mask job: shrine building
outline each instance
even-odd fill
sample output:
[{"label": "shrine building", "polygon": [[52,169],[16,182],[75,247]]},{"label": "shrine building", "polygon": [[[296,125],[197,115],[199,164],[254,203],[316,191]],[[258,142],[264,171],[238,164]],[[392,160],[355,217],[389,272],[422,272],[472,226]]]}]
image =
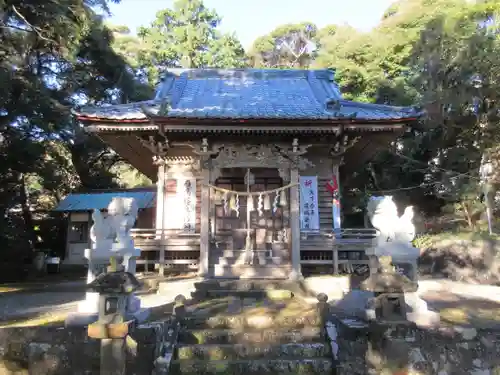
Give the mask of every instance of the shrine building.
[{"label": "shrine building", "polygon": [[298,278],[307,265],[330,265],[334,273],[368,262],[363,255],[363,229],[353,230],[342,227],[341,168],[352,171],[363,166],[379,150],[387,146],[421,117],[415,109],[355,102],[343,99],[334,78],[334,70],[216,69],[170,69],[159,85],[154,99],[136,103],[82,108],[74,114],[88,132],[93,133],[133,166],[156,182],[156,202],[150,227],[133,229],[137,245],[143,251],[138,263],[150,270],[154,268],[163,274],[169,268],[196,269],[203,277],[240,278]]}]

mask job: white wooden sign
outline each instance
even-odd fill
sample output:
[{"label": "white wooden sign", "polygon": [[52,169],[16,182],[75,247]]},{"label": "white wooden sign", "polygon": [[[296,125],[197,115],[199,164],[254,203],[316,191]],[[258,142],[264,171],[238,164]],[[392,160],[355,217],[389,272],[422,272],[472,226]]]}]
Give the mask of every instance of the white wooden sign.
[{"label": "white wooden sign", "polygon": [[317,176],[300,176],[300,224],[301,232],[316,232],[320,230],[318,199],[318,180]]},{"label": "white wooden sign", "polygon": [[178,180],[177,185],[177,190],[181,200],[182,204],[183,214],[184,212],[183,218],[182,227],[185,232],[191,233],[195,233],[196,219],[196,179],[192,178],[194,179]]},{"label": "white wooden sign", "polygon": [[165,228],[179,230],[189,233],[195,232],[196,220],[196,179],[176,179],[176,187],[175,194],[168,194],[165,202]]}]

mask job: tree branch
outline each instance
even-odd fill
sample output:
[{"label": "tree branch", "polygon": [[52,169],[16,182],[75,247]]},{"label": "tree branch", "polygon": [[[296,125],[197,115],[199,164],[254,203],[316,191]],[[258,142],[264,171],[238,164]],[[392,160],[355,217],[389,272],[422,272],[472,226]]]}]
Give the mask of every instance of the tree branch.
[{"label": "tree branch", "polygon": [[36,27],[29,22],[27,20],[17,9],[13,4],[12,7],[12,8],[14,12],[27,26],[31,28],[33,32],[35,32],[38,36],[40,38],[44,40],[49,41],[54,43],[58,43],[57,42],[53,40],[42,35],[41,31]]}]

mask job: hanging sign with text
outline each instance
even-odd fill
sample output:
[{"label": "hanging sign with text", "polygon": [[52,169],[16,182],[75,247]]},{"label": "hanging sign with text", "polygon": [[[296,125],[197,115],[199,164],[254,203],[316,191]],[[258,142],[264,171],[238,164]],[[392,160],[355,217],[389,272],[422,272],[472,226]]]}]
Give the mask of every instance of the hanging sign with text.
[{"label": "hanging sign with text", "polygon": [[337,231],[341,229],[341,222],[340,199],[340,193],[338,179],[339,181],[338,171],[338,167],[332,175],[331,179],[326,185],[327,190],[331,193],[332,197],[332,205],[333,227],[333,231]]},{"label": "hanging sign with text", "polygon": [[178,180],[178,191],[180,198],[182,206],[183,217],[183,221],[181,225],[183,230],[188,233],[194,233],[196,224],[196,179],[187,179],[185,180]]},{"label": "hanging sign with text", "polygon": [[300,176],[300,226],[301,232],[316,232],[320,230],[318,199],[318,180],[317,176]]}]

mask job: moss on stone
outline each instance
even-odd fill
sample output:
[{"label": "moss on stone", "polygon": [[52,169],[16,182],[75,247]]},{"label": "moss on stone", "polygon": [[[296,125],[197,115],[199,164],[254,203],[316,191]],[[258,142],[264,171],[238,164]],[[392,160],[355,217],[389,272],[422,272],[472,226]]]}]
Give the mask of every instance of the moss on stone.
[{"label": "moss on stone", "polygon": [[269,299],[274,301],[291,299],[293,297],[293,293],[291,291],[282,289],[271,289],[266,291],[266,295]]}]

